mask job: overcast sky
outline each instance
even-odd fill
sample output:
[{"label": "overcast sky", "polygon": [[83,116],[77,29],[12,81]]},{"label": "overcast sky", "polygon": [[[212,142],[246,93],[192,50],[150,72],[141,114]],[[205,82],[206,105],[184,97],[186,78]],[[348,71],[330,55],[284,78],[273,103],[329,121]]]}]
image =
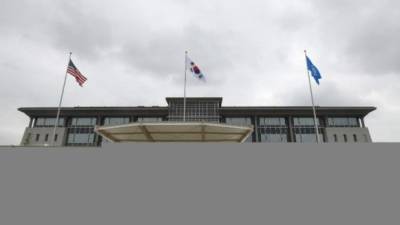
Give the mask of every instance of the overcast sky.
[{"label": "overcast sky", "polygon": [[377,106],[377,110],[366,117],[366,124],[369,128],[373,141],[400,141],[400,7],[400,2],[395,0],[338,0],[332,1],[310,0],[294,1],[272,0],[142,0],[85,1],[27,0],[0,0],[0,7],[0,104],[0,145],[18,144],[28,123],[28,117],[17,110],[18,107],[57,106],[61,90],[69,53],[73,52],[72,58],[79,69],[89,79],[82,88],[72,78],[68,77],[63,106],[105,106],[166,105],[165,96],[183,96],[184,51],[188,50],[190,56],[200,67],[207,78],[207,83],[200,82],[192,77],[188,79],[188,96],[223,96],[223,105],[289,106],[311,105],[303,50],[307,49],[309,56],[322,74],[321,86],[313,85],[316,102],[318,106]]}]

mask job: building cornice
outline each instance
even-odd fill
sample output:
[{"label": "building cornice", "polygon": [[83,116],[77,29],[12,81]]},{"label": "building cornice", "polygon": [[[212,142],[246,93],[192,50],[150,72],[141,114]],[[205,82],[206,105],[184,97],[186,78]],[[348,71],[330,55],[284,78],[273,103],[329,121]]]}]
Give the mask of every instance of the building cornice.
[{"label": "building cornice", "polygon": [[[153,106],[147,107],[143,106],[129,107],[125,106],[113,107],[102,107],[95,106],[91,107],[62,107],[60,116],[125,116],[123,115],[129,116],[133,115],[138,116],[168,116],[168,106]],[[275,116],[279,115],[284,116],[288,115],[295,116],[305,116],[312,115],[312,110],[311,106],[224,106],[219,109],[222,116],[239,116],[244,115]],[[318,115],[323,116],[354,116],[363,117],[376,109],[376,107],[366,106],[360,106],[356,107],[350,106],[342,107],[344,106],[322,106],[324,107],[317,106],[316,109]],[[23,107],[18,109],[20,111],[31,117],[42,116],[55,116],[57,112],[57,107]]]}]

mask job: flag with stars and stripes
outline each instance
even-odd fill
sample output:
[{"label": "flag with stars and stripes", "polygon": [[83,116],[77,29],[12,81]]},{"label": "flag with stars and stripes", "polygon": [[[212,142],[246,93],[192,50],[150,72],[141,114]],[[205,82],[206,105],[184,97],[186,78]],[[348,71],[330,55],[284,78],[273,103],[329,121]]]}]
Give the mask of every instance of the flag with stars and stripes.
[{"label": "flag with stars and stripes", "polygon": [[80,71],[77,68],[72,61],[71,59],[68,64],[67,73],[73,76],[80,86],[84,85],[82,84],[88,79],[83,75],[82,75]]}]

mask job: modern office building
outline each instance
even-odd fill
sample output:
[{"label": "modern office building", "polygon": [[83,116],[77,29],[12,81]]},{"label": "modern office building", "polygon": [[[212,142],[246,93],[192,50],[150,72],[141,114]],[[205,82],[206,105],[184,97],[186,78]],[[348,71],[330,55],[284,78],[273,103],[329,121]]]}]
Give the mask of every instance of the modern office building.
[{"label": "modern office building", "polygon": [[[222,106],[222,97],[202,97],[194,98],[186,98],[186,122],[202,122],[210,124],[227,124],[248,127],[252,127],[251,135],[247,136],[246,142],[316,142],[316,138],[312,107],[306,106]],[[179,123],[183,121],[183,98],[167,97],[167,106],[106,107],[62,107],[60,117],[54,140],[54,144],[58,146],[99,146],[107,140],[94,131],[96,127],[118,125],[133,123],[157,123],[161,124],[170,123]],[[372,142],[369,131],[364,122],[364,117],[377,108],[374,107],[316,107],[320,139],[324,142]],[[21,145],[34,146],[41,146],[53,143],[52,137],[57,111],[57,107],[24,107],[17,109],[29,116],[30,120],[22,138]]]}]

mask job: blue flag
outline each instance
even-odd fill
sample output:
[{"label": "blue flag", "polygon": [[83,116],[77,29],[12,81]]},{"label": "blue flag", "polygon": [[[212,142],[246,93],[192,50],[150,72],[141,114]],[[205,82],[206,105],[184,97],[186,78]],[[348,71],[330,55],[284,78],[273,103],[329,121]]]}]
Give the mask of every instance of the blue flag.
[{"label": "blue flag", "polygon": [[316,66],[314,65],[308,57],[307,55],[306,57],[307,65],[307,69],[310,71],[311,75],[315,80],[318,85],[319,85],[319,79],[321,79],[322,78],[320,73]]}]

